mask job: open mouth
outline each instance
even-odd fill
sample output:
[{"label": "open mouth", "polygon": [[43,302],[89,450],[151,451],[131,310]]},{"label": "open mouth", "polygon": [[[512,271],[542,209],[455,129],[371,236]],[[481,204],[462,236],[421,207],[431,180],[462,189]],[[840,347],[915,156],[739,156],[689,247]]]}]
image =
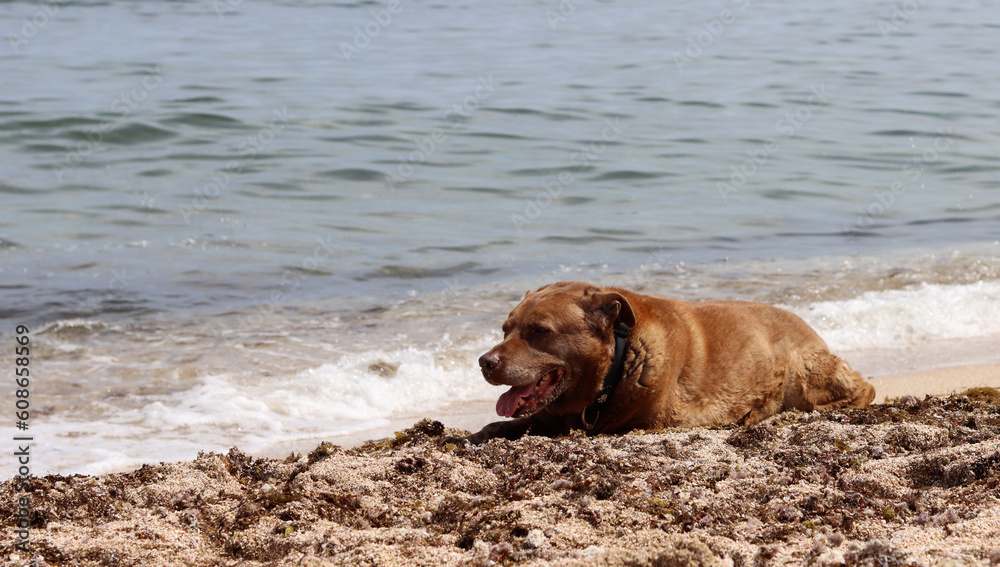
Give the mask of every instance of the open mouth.
[{"label": "open mouth", "polygon": [[564,373],[563,369],[555,369],[547,373],[535,383],[531,383],[521,386],[515,386],[501,396],[496,405],[497,414],[504,417],[520,417],[532,414],[549,402],[552,394],[563,377]]}]

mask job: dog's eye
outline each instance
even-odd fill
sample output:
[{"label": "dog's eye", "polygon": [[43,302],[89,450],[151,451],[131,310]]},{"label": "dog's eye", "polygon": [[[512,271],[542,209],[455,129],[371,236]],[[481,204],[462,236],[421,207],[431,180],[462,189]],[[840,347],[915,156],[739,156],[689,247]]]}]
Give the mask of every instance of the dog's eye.
[{"label": "dog's eye", "polygon": [[550,329],[545,327],[536,327],[532,329],[531,334],[532,337],[538,337],[543,336],[554,332]]}]

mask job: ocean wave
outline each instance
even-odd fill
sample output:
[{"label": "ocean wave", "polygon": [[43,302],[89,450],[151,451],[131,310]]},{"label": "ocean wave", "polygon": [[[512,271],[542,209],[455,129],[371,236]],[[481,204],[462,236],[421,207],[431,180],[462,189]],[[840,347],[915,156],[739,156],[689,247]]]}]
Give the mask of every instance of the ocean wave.
[{"label": "ocean wave", "polygon": [[897,348],[932,341],[1000,335],[1000,281],[980,281],[975,283],[958,285],[921,284],[912,288],[865,292],[852,299],[811,303],[804,308],[792,308],[822,335],[833,350],[851,350],[875,348]]}]

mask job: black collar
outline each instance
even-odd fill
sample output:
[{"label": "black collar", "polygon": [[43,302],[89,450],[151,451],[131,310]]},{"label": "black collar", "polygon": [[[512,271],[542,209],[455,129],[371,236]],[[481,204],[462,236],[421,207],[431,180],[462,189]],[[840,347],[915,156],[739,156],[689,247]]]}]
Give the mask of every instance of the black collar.
[{"label": "black collar", "polygon": [[[625,323],[619,322],[614,329],[615,341],[615,351],[611,366],[603,380],[602,386],[591,405],[586,408],[581,414],[581,418],[584,428],[589,431],[596,426],[600,411],[607,403],[623,377],[624,371],[625,349],[629,332],[629,328]],[[593,415],[593,420],[588,422],[587,417],[588,413]]]}]

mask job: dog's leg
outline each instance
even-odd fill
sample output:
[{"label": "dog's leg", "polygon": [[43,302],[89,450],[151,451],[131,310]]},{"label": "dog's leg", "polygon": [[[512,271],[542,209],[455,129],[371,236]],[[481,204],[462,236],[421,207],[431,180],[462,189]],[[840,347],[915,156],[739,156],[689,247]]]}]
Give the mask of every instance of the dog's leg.
[{"label": "dog's leg", "polygon": [[533,435],[552,437],[568,434],[574,422],[574,418],[568,418],[561,416],[552,416],[543,410],[533,415],[508,421],[491,422],[478,432],[465,438],[474,444],[479,444],[493,438],[500,437],[512,440],[519,439],[529,432]]},{"label": "dog's leg", "polygon": [[787,379],[784,400],[784,408],[791,408],[807,411],[832,409],[846,407],[867,407],[875,397],[875,388],[859,374],[851,368],[847,362],[828,352],[812,352],[801,357],[801,364],[793,364]]},{"label": "dog's leg", "polygon": [[466,437],[472,444],[479,444],[493,438],[499,437],[514,440],[518,439],[527,433],[533,424],[532,417],[525,417],[507,421],[494,422],[486,425],[478,432]]},{"label": "dog's leg", "polygon": [[755,425],[763,420],[780,412],[783,408],[785,384],[784,381],[779,381],[777,385],[752,402],[751,410],[738,422],[742,425],[747,426]]}]

